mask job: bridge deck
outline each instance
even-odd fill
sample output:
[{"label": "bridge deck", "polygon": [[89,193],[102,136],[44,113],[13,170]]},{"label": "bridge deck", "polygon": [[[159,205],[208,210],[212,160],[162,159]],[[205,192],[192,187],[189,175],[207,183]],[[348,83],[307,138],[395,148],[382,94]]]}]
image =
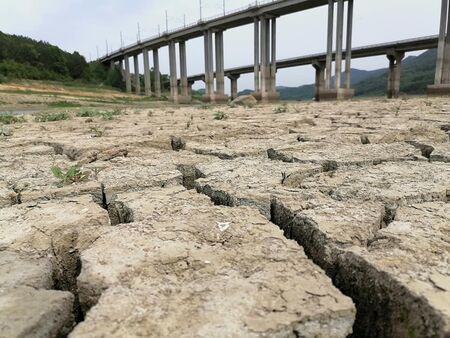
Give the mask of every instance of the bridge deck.
[{"label": "bridge deck", "polygon": [[253,23],[254,17],[263,15],[280,16],[310,9],[326,5],[329,0],[275,0],[273,1],[267,1],[259,5],[250,5],[246,8],[231,12],[226,15],[204,20],[188,26],[161,34],[160,36],[153,37],[120,49],[99,59],[100,62],[105,63],[112,61],[117,61],[121,59],[126,55],[132,56],[141,53],[144,48],[152,49],[162,47],[167,45],[170,40],[183,41],[203,36],[205,30],[210,29],[219,29],[223,30],[237,27]]},{"label": "bridge deck", "polygon": [[[352,59],[374,56],[385,55],[387,50],[392,49],[398,51],[408,52],[427,49],[436,48],[438,44],[438,35],[424,37],[404,40],[352,48]],[[326,53],[318,53],[309,55],[285,59],[277,61],[277,69],[280,69],[312,64],[314,60],[325,61],[326,57]],[[225,76],[253,73],[254,69],[254,64],[240,67],[225,69]],[[203,80],[205,74],[198,74],[188,77],[189,82]],[[343,56],[345,59],[345,52],[343,52]]]}]

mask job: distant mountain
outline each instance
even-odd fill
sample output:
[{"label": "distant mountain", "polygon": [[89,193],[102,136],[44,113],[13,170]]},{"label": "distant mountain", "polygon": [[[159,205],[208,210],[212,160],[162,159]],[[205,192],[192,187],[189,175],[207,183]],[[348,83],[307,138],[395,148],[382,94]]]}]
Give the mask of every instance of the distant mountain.
[{"label": "distant mountain", "polygon": [[[404,59],[402,63],[401,88],[401,92],[408,94],[424,94],[428,85],[433,83],[436,59],[436,50],[432,49],[418,56],[411,56]],[[386,94],[387,86],[388,68],[369,71],[355,69],[351,69],[351,80],[356,96],[383,96]],[[311,100],[314,96],[314,83],[297,87],[289,87],[281,86],[277,87],[281,100]],[[252,93],[252,90],[243,90],[238,94],[245,95]],[[345,73],[342,77],[345,78]]]}]

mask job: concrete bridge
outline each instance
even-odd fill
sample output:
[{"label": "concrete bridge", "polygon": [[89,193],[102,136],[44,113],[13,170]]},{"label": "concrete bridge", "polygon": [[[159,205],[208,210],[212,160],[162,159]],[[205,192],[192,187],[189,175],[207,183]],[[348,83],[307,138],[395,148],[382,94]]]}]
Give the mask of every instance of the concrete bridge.
[{"label": "concrete bridge", "polygon": [[[232,97],[237,95],[237,79],[241,74],[254,72],[255,97],[265,102],[277,100],[276,83],[277,69],[310,64],[316,69],[316,100],[337,99],[349,99],[355,94],[351,86],[351,62],[353,58],[381,55],[387,55],[389,63],[388,97],[398,97],[400,84],[400,68],[405,52],[438,47],[435,83],[429,87],[429,95],[450,95],[450,0],[442,0],[439,36],[400,41],[352,49],[353,9],[354,0],[275,0],[256,2],[248,7],[222,16],[207,20],[142,41],[106,55],[100,61],[114,68],[118,62],[126,84],[127,92],[132,92],[129,58],[134,57],[134,85],[136,94],[141,94],[138,57],[142,54],[144,63],[144,94],[161,96],[161,85],[158,50],[167,45],[169,49],[170,89],[170,100],[179,103],[191,101],[190,88],[194,80],[203,80],[205,84],[204,101],[218,103],[226,101],[224,81],[226,76],[232,81]],[[276,31],[277,17],[321,6],[328,6],[326,53],[276,61]],[[225,30],[253,23],[254,29],[254,65],[225,70],[223,36]],[[204,50],[205,70],[204,74],[188,77],[186,57],[186,40],[204,36]],[[153,55],[153,66],[155,74],[153,87],[150,80],[150,69],[149,54],[151,50]],[[177,65],[176,48],[178,44],[179,51],[179,65]],[[342,76],[342,65],[345,60],[344,80]],[[333,64],[335,73],[334,83],[332,83]],[[346,34],[344,42],[344,23],[346,27]],[[180,79],[176,72],[180,68]]]}]

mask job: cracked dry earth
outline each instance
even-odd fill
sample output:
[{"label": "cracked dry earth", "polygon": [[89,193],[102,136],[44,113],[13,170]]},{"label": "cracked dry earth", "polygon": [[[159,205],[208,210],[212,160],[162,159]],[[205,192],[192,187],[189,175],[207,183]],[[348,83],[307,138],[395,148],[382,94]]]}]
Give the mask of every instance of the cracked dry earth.
[{"label": "cracked dry earth", "polygon": [[[214,108],[207,110],[187,106],[152,109],[132,109],[110,121],[94,120],[106,127],[103,137],[93,137],[85,118],[51,123],[30,122],[14,126],[14,135],[0,139],[0,337],[222,337],[450,337],[450,142],[450,102],[445,99],[416,98],[398,102],[383,100],[323,103],[291,103],[287,113],[275,114],[271,105],[246,108],[217,107],[230,117],[220,121],[213,119]],[[61,187],[49,170],[54,164],[66,169],[78,163],[89,176],[85,181]]]}]

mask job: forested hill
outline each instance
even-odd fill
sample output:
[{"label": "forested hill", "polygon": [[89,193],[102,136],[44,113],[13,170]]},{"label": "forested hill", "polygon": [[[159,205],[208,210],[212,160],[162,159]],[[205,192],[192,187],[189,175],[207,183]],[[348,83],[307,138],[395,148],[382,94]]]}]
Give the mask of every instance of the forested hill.
[{"label": "forested hill", "polygon": [[63,81],[78,80],[93,83],[102,83],[111,86],[119,87],[123,84],[120,78],[120,73],[109,71],[102,66],[96,63],[87,63],[84,57],[77,52],[71,53],[66,52],[55,46],[43,41],[37,41],[27,37],[6,34],[0,31],[0,82],[15,79],[50,80]]}]

